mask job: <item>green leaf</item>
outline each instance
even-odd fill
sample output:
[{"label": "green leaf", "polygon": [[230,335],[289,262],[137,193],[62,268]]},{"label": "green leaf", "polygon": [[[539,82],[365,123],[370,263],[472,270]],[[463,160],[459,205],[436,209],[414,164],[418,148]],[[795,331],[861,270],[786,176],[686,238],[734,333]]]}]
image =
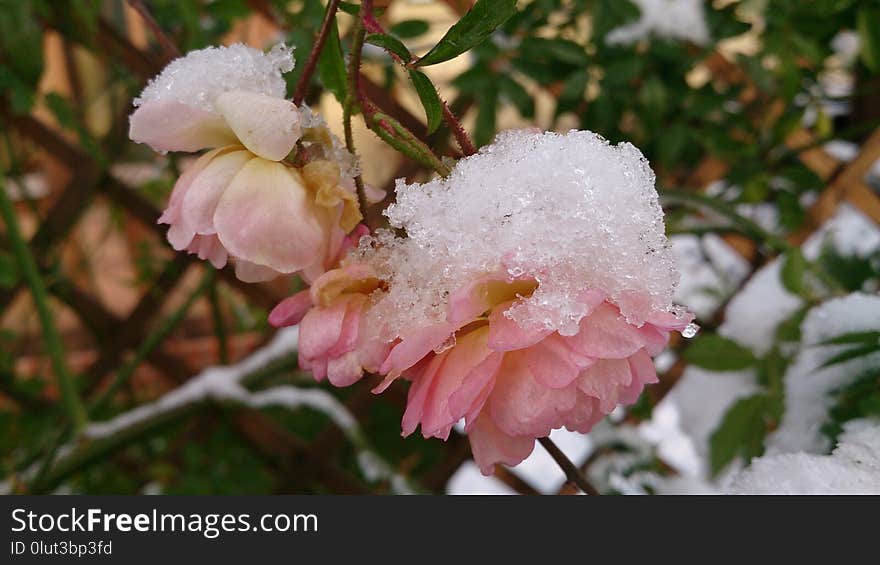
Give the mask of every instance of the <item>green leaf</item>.
[{"label": "green leaf", "polygon": [[422,72],[415,70],[410,70],[409,74],[415,88],[426,113],[428,133],[434,132],[441,123],[442,113],[442,106],[436,88],[428,77]]},{"label": "green leaf", "polygon": [[740,21],[736,16],[736,9],[739,5],[733,4],[722,9],[714,8],[705,10],[706,19],[710,30],[710,36],[718,40],[743,34],[751,29],[751,24]]},{"label": "green leaf", "polygon": [[491,86],[495,78],[489,68],[484,65],[476,65],[462,73],[452,80],[452,85],[462,93],[474,95]]},{"label": "green leaf", "polygon": [[545,40],[545,45],[549,55],[556,60],[581,68],[585,67],[589,62],[589,57],[584,46],[570,40],[558,39]]},{"label": "green leaf", "polygon": [[880,343],[880,331],[863,331],[861,332],[853,332],[840,335],[820,342],[820,345],[862,344],[876,344]]},{"label": "green leaf", "polygon": [[874,7],[864,6],[857,12],[857,28],[859,36],[860,54],[862,60],[866,67],[874,72],[880,71],[880,9]]},{"label": "green leaf", "polygon": [[501,75],[498,84],[501,93],[516,107],[520,115],[526,118],[532,118],[534,115],[534,100],[520,83],[506,75]]},{"label": "green leaf", "polygon": [[823,369],[833,365],[843,363],[856,358],[867,356],[880,351],[880,342],[847,349],[833,356],[824,362],[819,368]]},{"label": "green leaf", "polygon": [[422,35],[429,30],[429,24],[423,20],[412,19],[410,20],[404,20],[393,25],[389,28],[389,32],[397,37],[406,38],[414,38]]},{"label": "green leaf", "polygon": [[16,285],[19,279],[19,272],[17,262],[12,254],[0,250],[0,288],[12,289]]},{"label": "green leaf", "polygon": [[605,76],[603,80],[609,87],[625,85],[641,74],[645,65],[644,58],[634,54],[633,55],[618,59],[612,61],[605,66]]},{"label": "green leaf", "polygon": [[35,87],[43,71],[43,31],[34,13],[35,7],[34,2],[23,2],[19,0],[0,0],[0,58],[3,62],[21,82],[31,87]]},{"label": "green leaf", "polygon": [[830,276],[848,291],[857,291],[862,290],[866,282],[880,274],[872,264],[870,257],[860,257],[856,255],[845,255],[835,248],[829,238],[823,246],[818,262],[824,272]]},{"label": "green leaf", "polygon": [[784,343],[790,343],[799,342],[801,336],[800,327],[810,307],[806,306],[800,309],[787,319],[783,321],[777,326],[776,333],[777,340]]},{"label": "green leaf", "polygon": [[10,101],[10,105],[13,112],[18,115],[23,115],[29,113],[34,101],[35,88],[27,84],[11,71],[11,69],[0,62],[0,92],[6,92]]},{"label": "green leaf", "polygon": [[777,193],[776,198],[776,202],[779,212],[779,220],[784,229],[788,231],[794,231],[803,225],[805,215],[804,210],[796,194],[782,190]]},{"label": "green leaf", "polygon": [[768,425],[776,412],[778,403],[768,395],[760,393],[739,400],[728,410],[720,424],[710,436],[710,466],[712,475],[716,475],[738,456],[742,457],[748,462],[754,457],[760,456],[764,450],[763,441],[768,429]]},{"label": "green leaf", "polygon": [[395,55],[407,63],[412,59],[412,55],[405,45],[399,40],[391,35],[381,34],[371,34],[365,38],[365,42],[378,46]]},{"label": "green leaf", "polygon": [[492,87],[478,95],[479,110],[477,114],[474,132],[474,142],[480,147],[489,143],[493,138],[496,132],[496,127],[498,91],[496,88]]},{"label": "green leaf", "polygon": [[326,89],[330,90],[341,104],[345,102],[347,86],[346,79],[346,67],[343,55],[337,26],[335,22],[330,27],[328,38],[319,58],[318,63],[319,76]]},{"label": "green leaf", "polygon": [[589,81],[589,74],[585,68],[570,75],[565,81],[561,92],[559,96],[559,102],[560,106],[573,106],[584,100],[586,91]]},{"label": "green leaf", "polygon": [[796,295],[800,295],[805,291],[804,275],[807,264],[803,254],[797,249],[793,249],[785,254],[780,273],[781,281],[786,290]]},{"label": "green leaf", "polygon": [[339,1],[339,10],[353,16],[359,16],[360,12],[360,5],[349,2],[343,1]]},{"label": "green leaf", "polygon": [[843,431],[843,424],[854,419],[880,416],[880,373],[875,370],[868,370],[853,381],[843,387],[832,391],[829,395],[834,403],[828,413],[828,418],[822,427],[822,431],[832,440],[836,440],[838,435]]},{"label": "green leaf", "polygon": [[784,375],[788,367],[789,359],[781,353],[779,347],[775,346],[768,353],[758,360],[756,375],[757,382],[768,389],[771,394],[782,394]]},{"label": "green leaf", "polygon": [[683,353],[684,358],[689,362],[697,366],[714,371],[728,371],[745,369],[755,365],[756,359],[753,353],[748,349],[729,339],[716,334],[704,334],[695,340]]},{"label": "green leaf", "polygon": [[436,64],[450,60],[478,45],[490,36],[495,29],[501,25],[516,12],[516,0],[478,0],[471,9],[455,24],[448,31],[434,47],[424,56],[417,61],[417,66],[424,66]]}]

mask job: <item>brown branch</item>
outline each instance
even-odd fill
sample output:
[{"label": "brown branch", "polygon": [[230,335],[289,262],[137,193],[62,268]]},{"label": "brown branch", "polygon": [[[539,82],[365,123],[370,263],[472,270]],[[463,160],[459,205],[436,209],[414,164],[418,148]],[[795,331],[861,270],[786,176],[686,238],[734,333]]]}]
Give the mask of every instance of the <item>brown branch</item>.
[{"label": "brown branch", "polygon": [[[309,446],[292,433],[261,412],[250,409],[238,409],[233,419],[236,429],[260,455],[278,469],[280,477],[297,479],[294,484],[286,483],[282,485],[281,492],[297,492],[307,486],[302,481],[316,476],[336,493],[347,494],[366,494],[370,492],[369,488],[353,475],[339,468],[328,459],[316,459],[310,456]],[[303,473],[308,468],[314,472]],[[303,465],[307,460],[310,465]]]},{"label": "brown branch", "polygon": [[314,44],[298,82],[294,93],[293,102],[297,106],[301,104],[305,97],[308,91],[309,84],[316,68],[319,58],[330,32],[331,26],[335,24],[335,18],[339,3],[339,0],[329,0],[323,20]]},{"label": "brown branch", "polygon": [[570,482],[578,486],[585,494],[592,495],[598,495],[600,494],[571,461],[558,447],[549,437],[538,438],[538,440],[547,451],[563,471]]},{"label": "brown branch", "polygon": [[446,101],[441,99],[443,118],[444,121],[450,129],[458,144],[465,156],[474,155],[477,151],[476,147],[458,118],[454,115]]},{"label": "brown branch", "polygon": [[128,0],[128,4],[138,13],[150,29],[155,38],[162,48],[166,59],[173,59],[180,56],[181,53],[177,46],[158,24],[144,4],[142,0]]},{"label": "brown branch", "polygon": [[513,490],[519,495],[530,496],[540,495],[541,493],[521,478],[506,467],[496,466],[494,477],[501,482]]}]

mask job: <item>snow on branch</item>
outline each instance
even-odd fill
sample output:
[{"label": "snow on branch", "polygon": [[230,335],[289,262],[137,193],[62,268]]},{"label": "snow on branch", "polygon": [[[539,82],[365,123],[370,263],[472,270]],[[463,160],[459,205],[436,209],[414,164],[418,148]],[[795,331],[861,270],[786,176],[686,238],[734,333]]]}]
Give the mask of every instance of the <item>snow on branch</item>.
[{"label": "snow on branch", "polygon": [[[152,402],[143,404],[103,422],[94,422],[85,427],[81,437],[61,447],[55,465],[59,466],[76,457],[81,448],[90,444],[81,440],[106,440],[153,421],[163,421],[165,416],[183,408],[213,401],[235,404],[255,408],[274,406],[295,410],[304,407],[309,407],[325,415],[341,428],[358,452],[358,462],[365,477],[371,481],[388,480],[394,493],[405,494],[415,492],[406,479],[395,472],[371,447],[359,427],[355,418],[343,404],[325,390],[282,385],[254,392],[247,389],[244,383],[255,374],[295,352],[298,341],[298,328],[293,327],[279,331],[270,343],[235,365],[207,368],[181,386]],[[39,463],[22,473],[21,480],[29,481],[35,476],[39,467]],[[12,491],[12,484],[8,481],[0,484],[0,494]]]}]

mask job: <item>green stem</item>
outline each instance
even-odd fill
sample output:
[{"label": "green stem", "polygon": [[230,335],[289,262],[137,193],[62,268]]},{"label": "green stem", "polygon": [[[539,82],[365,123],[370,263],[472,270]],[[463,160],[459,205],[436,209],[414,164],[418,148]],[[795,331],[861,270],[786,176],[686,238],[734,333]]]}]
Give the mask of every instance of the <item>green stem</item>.
[{"label": "green stem", "polygon": [[30,289],[41,323],[44,343],[50,358],[65,408],[75,429],[80,429],[87,421],[86,411],[80,399],[71,374],[66,364],[64,346],[54,321],[48,302],[48,295],[45,284],[39,273],[36,262],[20,230],[13,204],[7,192],[5,183],[0,179],[0,212],[7,227],[7,234],[24,279]]},{"label": "green stem", "polygon": [[[346,141],[349,151],[353,151],[353,143],[351,139],[351,116],[356,107],[360,108],[367,126],[371,130],[384,141],[403,154],[444,176],[450,173],[449,167],[422,141],[394,118],[381,112],[360,90],[360,77],[361,55],[366,33],[362,15],[356,19],[353,30],[353,39],[347,76],[348,80],[346,98],[343,110],[343,117]],[[366,200],[363,194],[362,181],[357,186],[362,209],[365,210]],[[372,3],[368,0],[362,3],[362,10],[370,11]]]},{"label": "green stem", "polygon": [[391,116],[374,110],[364,112],[367,126],[382,139],[392,147],[416,161],[435,171],[442,176],[448,176],[452,170],[444,162],[435,155],[433,151],[404,126]]},{"label": "green stem", "polygon": [[336,12],[339,4],[339,0],[329,0],[326,9],[319,31],[295,90],[293,101],[295,105],[300,105],[306,96],[311,78],[317,66],[318,61],[327,39],[330,34],[331,26],[335,25]]}]

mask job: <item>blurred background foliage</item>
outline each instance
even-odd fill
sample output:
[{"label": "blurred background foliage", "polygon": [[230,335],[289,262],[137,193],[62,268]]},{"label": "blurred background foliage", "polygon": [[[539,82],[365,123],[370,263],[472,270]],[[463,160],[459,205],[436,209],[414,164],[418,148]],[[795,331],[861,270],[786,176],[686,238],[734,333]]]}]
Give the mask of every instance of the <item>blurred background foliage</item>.
[{"label": "blurred background foliage", "polygon": [[[133,98],[173,55],[142,16],[148,11],[180,52],[239,40],[263,49],[281,40],[295,47],[300,64],[286,77],[292,94],[326,9],[320,0],[158,0],[127,3],[119,0],[0,0],[0,107],[2,186],[9,198],[61,340],[49,340],[8,220],[0,244],[0,468],[7,489],[20,492],[171,493],[398,492],[398,477],[420,492],[443,492],[469,458],[467,442],[457,435],[446,444],[398,434],[406,387],[377,398],[369,394],[370,382],[342,390],[321,386],[358,419],[361,439],[346,437],[323,410],[243,407],[207,401],[183,406],[156,421],[95,440],[76,436],[56,380],[59,359],[71,374],[90,421],[103,421],[173,391],[206,367],[238,362],[271,338],[265,313],[298,284],[297,280],[245,286],[199,262],[172,254],[155,220],[187,158],[159,156],[127,140],[127,118]],[[614,416],[580,454],[585,470],[607,493],[625,490],[609,478],[678,473],[654,450],[628,440],[624,430],[644,421],[689,366],[715,371],[752,370],[758,390],[725,408],[712,432],[706,466],[707,481],[734,461],[758,456],[786,409],[783,379],[800,346],[799,325],[810,309],[830,298],[857,291],[877,293],[880,251],[852,254],[829,243],[808,259],[799,247],[845,202],[874,223],[880,222],[880,200],[871,167],[880,155],[880,2],[873,0],[716,0],[703,3],[708,35],[705,42],[658,31],[625,43],[607,41],[610,33],[645,18],[645,0],[535,0],[518,2],[516,13],[468,53],[423,70],[481,146],[505,128],[590,129],[615,142],[628,140],[642,150],[656,172],[671,235],[720,242],[746,266],[743,274],[725,271],[703,252],[702,260],[718,274],[713,285],[692,289],[681,301],[697,310],[704,330],[694,341],[675,341],[662,364],[661,381],[635,406]],[[731,297],[773,258],[779,258],[782,285],[803,304],[779,324],[772,343],[760,353],[717,332]],[[444,155],[459,155],[444,125],[429,133],[425,123],[436,102],[419,97],[403,68],[375,44],[364,49],[365,89],[379,106]],[[377,2],[379,22],[413,54],[424,55],[471,6],[470,0],[419,1]],[[356,4],[341,2],[336,37],[309,86],[306,102],[322,111],[335,131],[341,132],[339,59],[347,56]],[[833,438],[851,418],[880,415],[880,379],[875,365],[835,392],[823,430]],[[430,173],[387,147],[358,122],[355,137],[367,182],[389,189],[394,178],[423,179]],[[278,360],[246,383],[254,392],[281,386],[316,387],[309,376],[296,371],[295,355]],[[831,365],[877,356],[878,332],[858,332],[837,337]],[[501,470],[497,480],[516,492],[547,490],[525,472]],[[366,448],[391,471],[373,474],[362,460]],[[849,160],[828,150],[831,141],[851,148]],[[611,455],[624,463],[602,464]]]}]

